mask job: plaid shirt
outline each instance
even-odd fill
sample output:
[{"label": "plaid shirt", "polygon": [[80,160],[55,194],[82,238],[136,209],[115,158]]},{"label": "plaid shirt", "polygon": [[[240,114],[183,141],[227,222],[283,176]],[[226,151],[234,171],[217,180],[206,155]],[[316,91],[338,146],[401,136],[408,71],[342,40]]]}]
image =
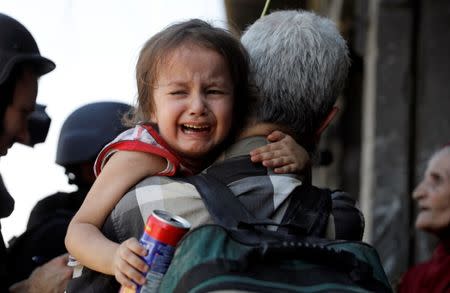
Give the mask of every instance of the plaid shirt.
[{"label": "plaid shirt", "polygon": [[[252,163],[248,154],[252,150],[267,143],[264,137],[252,137],[238,141],[230,148],[210,167],[204,171],[212,174],[226,184],[243,203],[246,208],[257,218],[263,219],[267,218],[280,222],[289,203],[291,192],[298,186],[302,184],[302,180],[300,176],[293,174],[277,174],[259,164]],[[117,240],[121,242],[131,237],[139,238],[148,217],[155,209],[164,210],[184,218],[190,222],[193,228],[201,224],[212,223],[212,220],[199,194],[194,186],[188,183],[169,177],[152,176],[142,181],[126,194],[120,201],[110,215],[109,222],[112,224],[109,229]],[[335,235],[334,230],[334,218],[330,216],[326,237],[333,239]]]},{"label": "plaid shirt", "polygon": [[[196,188],[192,185],[176,178],[172,177],[152,176],[143,180],[127,193],[118,203],[105,222],[102,231],[106,237],[116,242],[122,242],[131,237],[139,239],[143,231],[146,220],[153,210],[158,209],[164,210],[184,218],[190,222],[193,228],[202,224],[213,223]],[[291,192],[302,183],[301,176],[290,174],[276,174],[259,164],[253,164],[250,159],[249,152],[257,147],[267,144],[265,137],[251,137],[237,142],[230,148],[210,167],[204,171],[212,174],[226,184],[256,218],[268,218],[280,222],[289,203]],[[342,192],[332,194],[333,204],[333,214],[335,204],[339,203],[336,215],[330,215],[327,230],[327,238],[335,238],[335,224],[334,217],[338,217],[336,223],[353,226],[358,231],[364,228],[362,215],[354,205],[354,201],[349,196]],[[80,281],[76,279],[69,282],[68,292],[117,292],[120,288],[113,276],[107,276],[84,268]]]}]

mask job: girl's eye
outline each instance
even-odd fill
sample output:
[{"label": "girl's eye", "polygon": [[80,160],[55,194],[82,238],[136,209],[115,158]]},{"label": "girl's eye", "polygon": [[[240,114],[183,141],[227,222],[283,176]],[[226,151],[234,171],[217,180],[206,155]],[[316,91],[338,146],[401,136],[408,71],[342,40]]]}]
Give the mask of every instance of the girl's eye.
[{"label": "girl's eye", "polygon": [[186,91],[180,90],[176,90],[178,91],[173,91],[168,94],[172,95],[186,95],[187,93]]},{"label": "girl's eye", "polygon": [[225,92],[223,90],[219,89],[208,89],[207,92],[207,94],[216,95],[223,95]]}]

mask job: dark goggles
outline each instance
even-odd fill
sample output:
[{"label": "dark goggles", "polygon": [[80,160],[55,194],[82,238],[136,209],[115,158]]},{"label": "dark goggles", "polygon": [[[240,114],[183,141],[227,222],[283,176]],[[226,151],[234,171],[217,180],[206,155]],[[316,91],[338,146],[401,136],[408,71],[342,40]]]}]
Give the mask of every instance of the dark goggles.
[{"label": "dark goggles", "polygon": [[23,144],[32,147],[36,144],[44,142],[47,136],[50,127],[51,119],[45,110],[47,106],[39,104],[36,104],[35,110],[31,114],[28,120],[28,127],[30,138],[28,142]]}]

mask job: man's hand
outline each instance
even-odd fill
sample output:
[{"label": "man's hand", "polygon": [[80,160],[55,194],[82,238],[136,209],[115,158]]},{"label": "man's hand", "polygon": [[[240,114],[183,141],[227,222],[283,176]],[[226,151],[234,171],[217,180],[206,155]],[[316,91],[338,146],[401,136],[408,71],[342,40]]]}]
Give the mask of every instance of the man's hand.
[{"label": "man's hand", "polygon": [[55,258],[34,270],[28,279],[22,281],[12,285],[9,289],[12,293],[60,293],[64,292],[68,281],[71,280],[73,269],[67,266],[68,258],[68,253]]}]

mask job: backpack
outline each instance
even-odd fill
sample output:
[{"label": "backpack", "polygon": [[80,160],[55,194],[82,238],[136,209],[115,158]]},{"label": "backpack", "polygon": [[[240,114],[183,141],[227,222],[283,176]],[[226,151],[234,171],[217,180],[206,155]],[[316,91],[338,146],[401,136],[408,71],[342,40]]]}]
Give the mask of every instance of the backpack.
[{"label": "backpack", "polygon": [[[361,241],[329,240],[309,234],[308,225],[323,221],[323,211],[318,210],[303,217],[300,213],[292,213],[279,224],[267,219],[255,219],[225,185],[209,174],[200,174],[186,179],[195,185],[200,193],[215,223],[198,227],[188,233],[179,243],[171,264],[162,281],[159,292],[248,292],[392,292],[391,288],[376,251],[373,247]],[[302,200],[297,198],[295,201],[300,208]],[[269,229],[270,226],[280,226],[277,230]],[[309,192],[308,196],[315,196],[317,192]]]},{"label": "backpack", "polygon": [[[331,211],[331,191],[326,189],[310,188],[304,190],[302,185],[297,187],[293,193],[298,194],[304,193],[309,196],[305,198],[315,200],[304,200],[300,201],[295,198],[291,199],[285,213],[286,217],[285,221],[288,222],[293,219],[296,219],[296,214],[303,215],[302,224],[302,230],[309,235],[324,235],[328,224],[328,216]],[[84,267],[81,276],[70,280],[66,289],[67,292],[83,292],[87,293],[102,292],[119,292],[120,286],[113,276],[103,274]],[[105,236],[112,241],[116,242],[120,242],[116,230],[117,228],[113,222],[111,217],[108,217],[103,226],[102,231]],[[190,182],[186,177],[177,177],[174,181],[179,181]],[[227,214],[233,211],[233,207],[225,207],[220,211],[226,211]],[[219,214],[219,217],[226,219],[226,217]],[[285,229],[289,230],[289,225],[286,226]],[[231,218],[240,216],[237,214]],[[202,198],[203,202],[208,199]],[[213,169],[209,169],[208,174]],[[166,292],[161,289],[160,292]],[[301,213],[297,213],[300,209]],[[217,193],[221,192],[219,189]]]}]

